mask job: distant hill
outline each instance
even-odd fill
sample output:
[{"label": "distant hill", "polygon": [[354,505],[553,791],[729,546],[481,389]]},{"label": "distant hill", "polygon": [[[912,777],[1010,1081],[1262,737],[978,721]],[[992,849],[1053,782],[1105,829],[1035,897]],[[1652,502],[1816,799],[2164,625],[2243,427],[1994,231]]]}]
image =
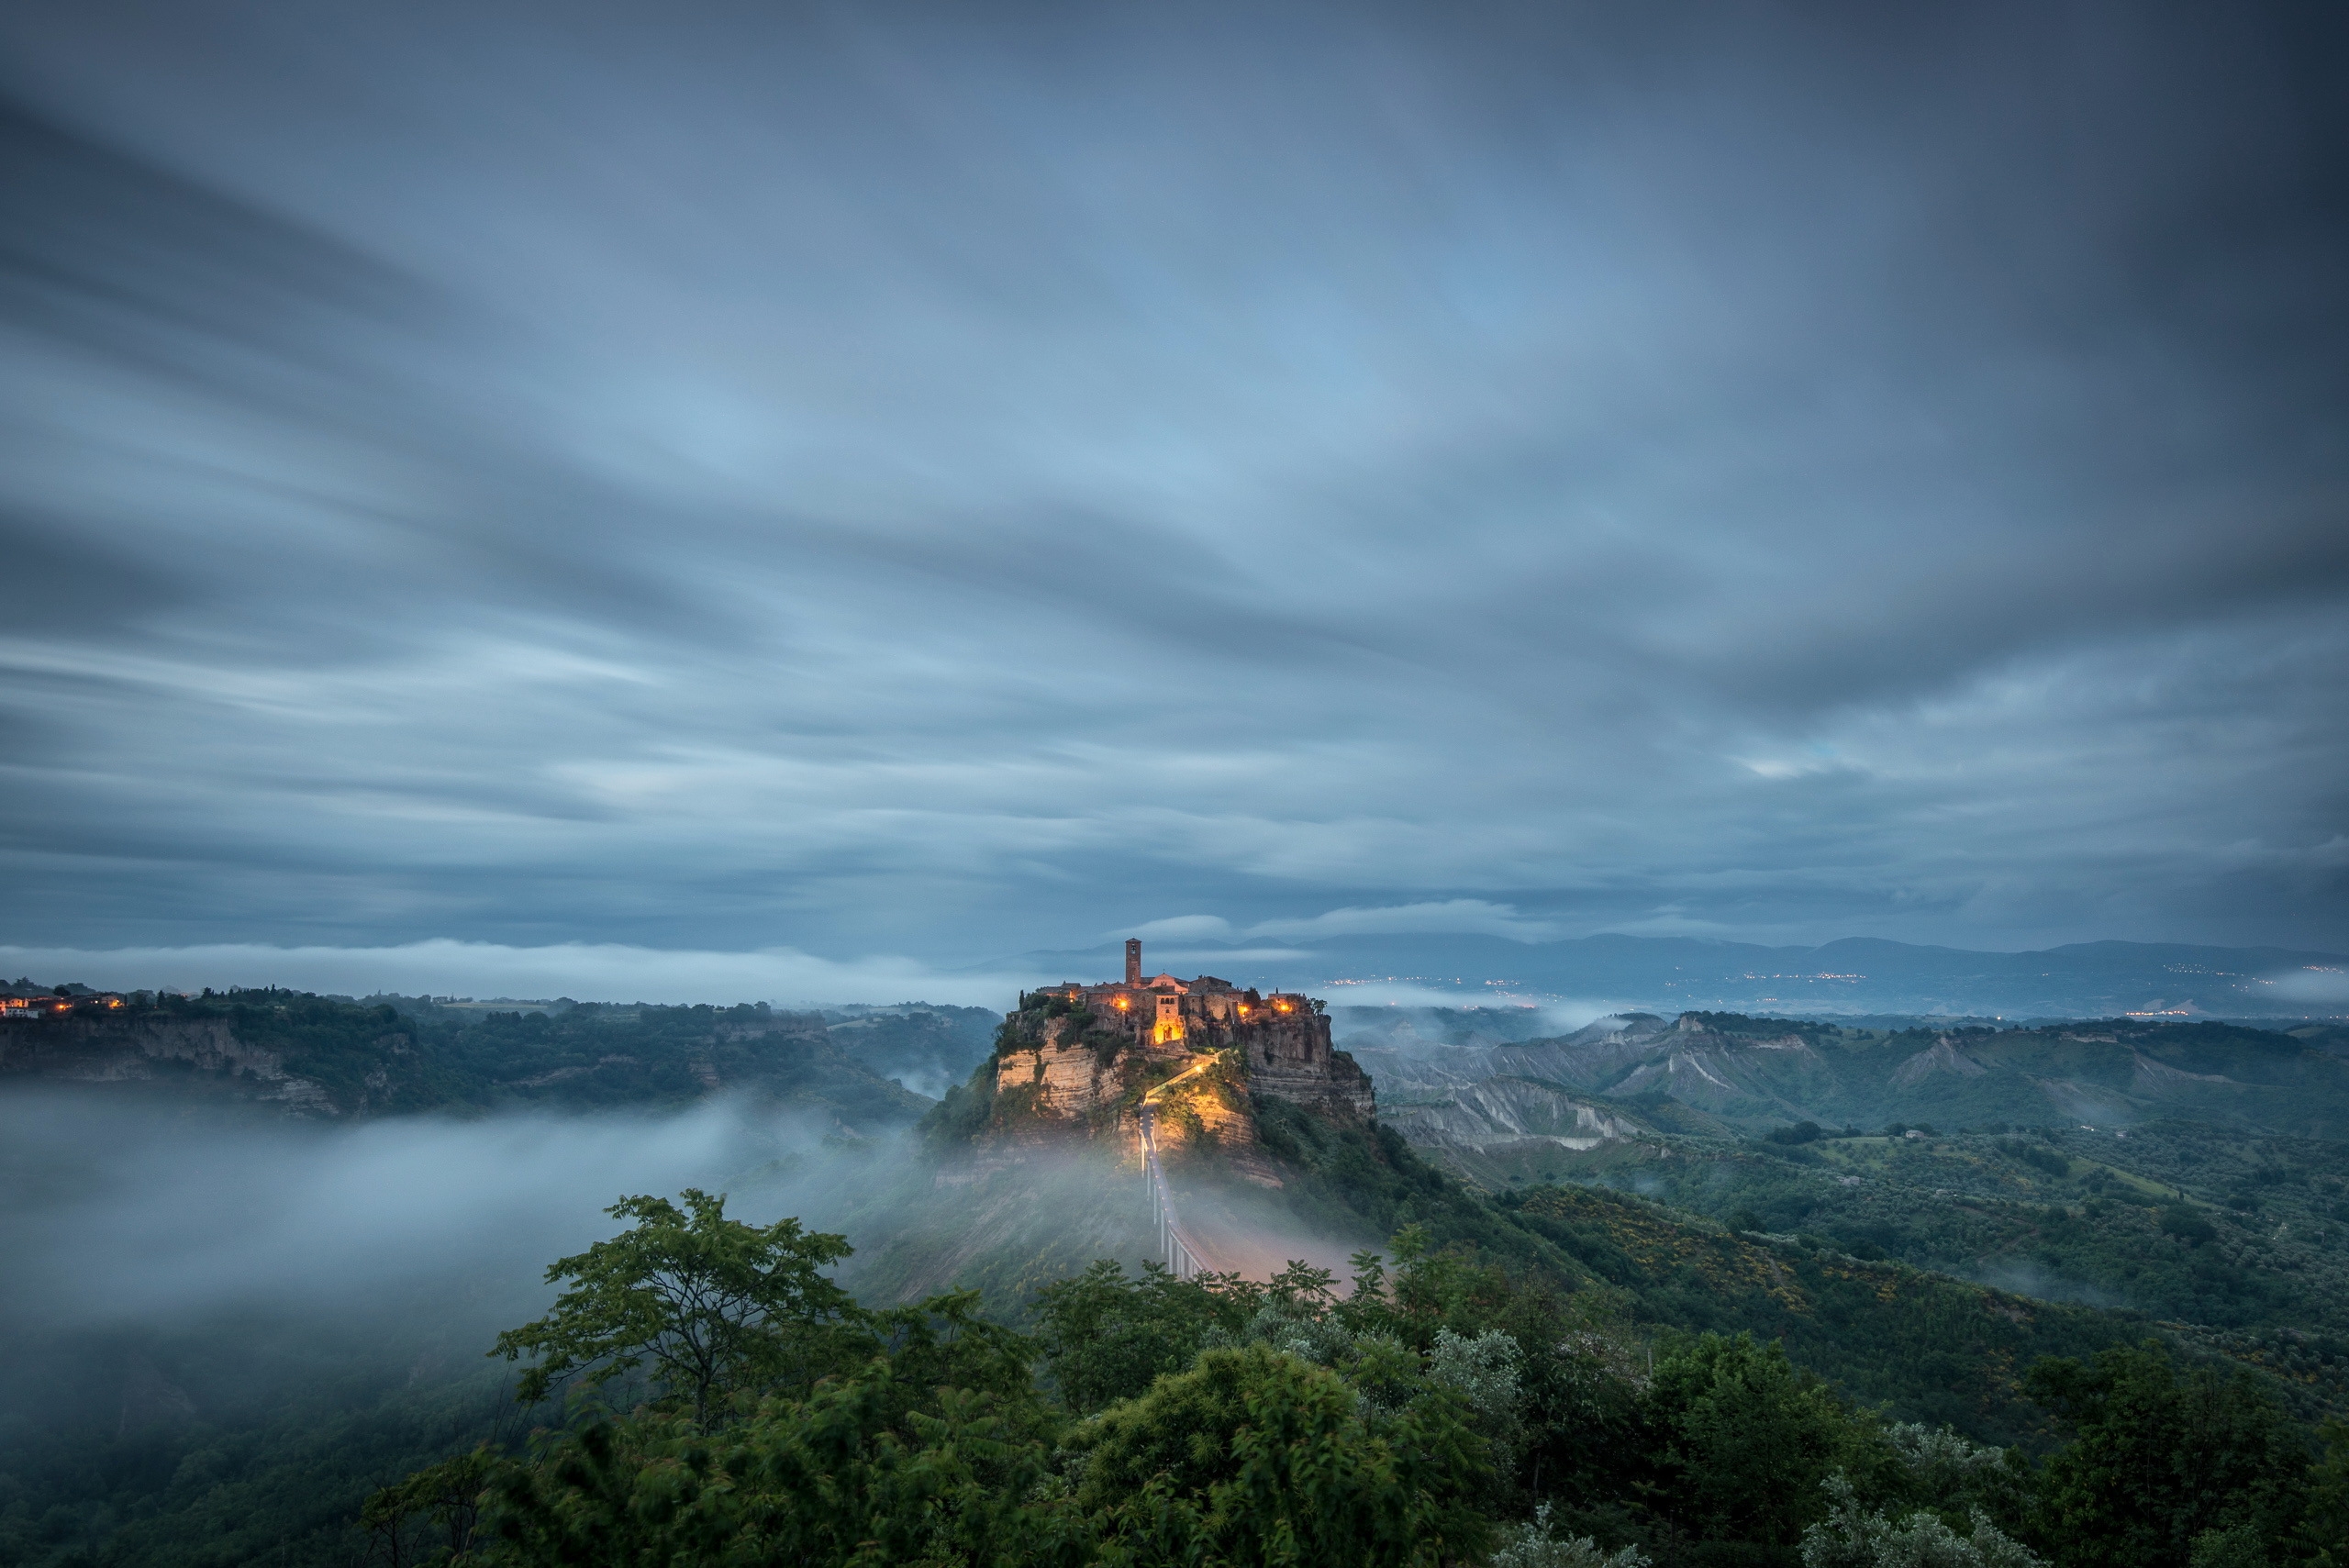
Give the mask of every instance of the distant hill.
[{"label": "distant hill", "polygon": [[566,1109],[674,1106],[716,1093],[736,1093],[819,1111],[851,1130],[871,1131],[912,1121],[933,1103],[900,1080],[958,1077],[985,1054],[995,1016],[982,1010],[907,1005],[828,1018],[755,1006],[616,1006],[573,1003],[516,1004],[513,1011],[407,997],[372,998],[363,1003],[279,990],[249,990],[192,997],[135,994],[119,1007],[49,1017],[0,1017],[0,1084],[61,1082],[278,1105],[292,1115],[330,1118],[520,1106]]},{"label": "distant hill", "polygon": [[2108,1129],[2178,1118],[2239,1131],[2338,1139],[2349,1136],[2349,1027],[2300,1025],[2289,1032],[2214,1023],[2151,1023],[2124,1019],[2028,1028],[1864,1029],[1817,1022],[1702,1012],[1612,1017],[1563,1037],[1505,1040],[1473,1027],[1487,1016],[1500,1031],[1534,1015],[1520,1012],[1420,1014],[1351,1009],[1341,1020],[1336,1036],[1373,1076],[1388,1122],[1424,1146],[1492,1150],[1520,1140],[1584,1148],[1647,1131],[1715,1136],[1804,1121],[1875,1129],[1892,1122],[1956,1128],[2089,1124]]},{"label": "distant hill", "polygon": [[[1341,937],[1287,942],[1169,944],[1156,961],[1201,966],[1241,984],[1307,989],[1341,1002],[1348,984],[1394,984],[1488,999],[1505,994],[1567,999],[1672,1014],[1693,1009],[1821,1015],[1972,1013],[2014,1019],[2141,1015],[2254,1018],[2349,1016],[2349,956],[2292,950],[2104,941],[2021,952],[1987,952],[1854,938],[1814,947],[1784,947],[1690,939],[1606,935],[1540,943],[1473,934]],[[1041,973],[1095,973],[1114,957],[1111,944],[1085,951],[1033,952],[1003,962]]]},{"label": "distant hill", "polygon": [[821,1015],[830,1041],[875,1074],[895,1080],[915,1092],[935,1100],[962,1081],[993,1051],[996,1031],[1004,1016],[985,1008],[914,1003],[887,1006],[859,1006],[827,1010]]}]

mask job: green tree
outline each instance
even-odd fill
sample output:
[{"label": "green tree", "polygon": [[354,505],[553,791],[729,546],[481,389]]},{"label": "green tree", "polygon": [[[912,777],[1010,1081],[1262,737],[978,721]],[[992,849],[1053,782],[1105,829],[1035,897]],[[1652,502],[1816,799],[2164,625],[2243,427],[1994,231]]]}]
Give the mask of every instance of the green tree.
[{"label": "green tree", "polygon": [[1929,1510],[1915,1510],[1896,1522],[1880,1511],[1864,1510],[1849,1479],[1838,1472],[1823,1484],[1832,1506],[1828,1518],[1805,1528],[1801,1549],[1802,1568],[2039,1568],[2039,1559],[2024,1546],[2001,1533],[1987,1515],[1977,1509],[1971,1514],[1971,1532],[1962,1535]]},{"label": "green tree", "polygon": [[1088,1455],[1077,1499],[1103,1533],[1103,1562],[1120,1564],[1259,1563],[1301,1568],[1436,1564],[1482,1551],[1490,1528],[1470,1502],[1490,1473],[1485,1444],[1469,1429],[1454,1396],[1434,1387],[1398,1413],[1382,1413],[1337,1374],[1258,1343],[1239,1349],[1205,1351],[1190,1372],[1161,1379],[1141,1397],[1113,1407],[1071,1435],[1070,1443]]},{"label": "green tree", "polygon": [[685,1208],[651,1195],[627,1196],[606,1212],[636,1221],[629,1230],[548,1267],[549,1283],[573,1282],[546,1317],[499,1335],[491,1355],[532,1359],[518,1382],[518,1397],[529,1404],[546,1396],[557,1380],[580,1371],[590,1387],[644,1367],[669,1400],[687,1404],[698,1427],[736,1395],[777,1390],[805,1395],[825,1374],[857,1364],[878,1348],[873,1318],[823,1272],[852,1251],[843,1235],[806,1231],[796,1218],[760,1228],[725,1218],[724,1197],[688,1188],[681,1195]]},{"label": "green tree", "polygon": [[2335,1419],[2325,1422],[2317,1434],[2323,1446],[2321,1455],[2310,1471],[2307,1502],[2299,1526],[2300,1542],[2313,1568],[2349,1568],[2349,1425]]},{"label": "green tree", "polygon": [[1038,1340],[1063,1400],[1074,1413],[1086,1414],[1145,1392],[1157,1376],[1186,1369],[1212,1329],[1237,1330],[1249,1316],[1249,1304],[1217,1287],[1217,1276],[1182,1280],[1154,1262],[1145,1264],[1140,1279],[1129,1279],[1119,1262],[1097,1259],[1082,1273],[1042,1289],[1036,1301]]},{"label": "green tree", "polygon": [[2037,1528],[2049,1551],[2066,1568],[2188,1568],[2202,1535],[2247,1530],[2203,1551],[2235,1558],[2247,1547],[2270,1555],[2299,1519],[2307,1489],[2308,1453],[2298,1434],[2268,1396],[2243,1378],[2197,1367],[2181,1376],[2158,1340],[2102,1351],[2089,1362],[2050,1357],[2027,1373],[2024,1389],[2073,1429],[2073,1439],[2051,1456],[2044,1468]]},{"label": "green tree", "polygon": [[[471,1550],[485,1493],[504,1462],[485,1447],[452,1457],[412,1474],[397,1485],[375,1492],[363,1505],[360,1523],[369,1539],[369,1559],[391,1568],[409,1568],[410,1564],[462,1558]],[[440,1532],[437,1546],[424,1546],[411,1540],[411,1527],[420,1515]]]},{"label": "green tree", "polygon": [[1749,1333],[1730,1338],[1709,1333],[1683,1344],[1658,1361],[1645,1401],[1660,1486],[1653,1504],[1674,1525],[1704,1542],[1759,1549],[1743,1554],[1763,1561],[1791,1561],[1805,1527],[1827,1513],[1826,1480],[1837,1471],[1854,1476],[1871,1496],[1894,1486],[1899,1463],[1875,1421],[1849,1410],[1823,1383],[1795,1369],[1779,1343],[1758,1344]]},{"label": "green tree", "polygon": [[2036,1477],[2021,1451],[1977,1444],[1949,1428],[1932,1428],[1919,1422],[1886,1427],[1885,1436],[1901,1462],[1905,1484],[1897,1489],[1902,1497],[1937,1510],[1947,1522],[1969,1518],[1977,1512],[1985,1515],[2002,1531],[2011,1535],[2023,1531],[2036,1496]]},{"label": "green tree", "polygon": [[876,1314],[874,1322],[882,1334],[882,1347],[896,1386],[909,1396],[924,1397],[944,1387],[974,1392],[995,1399],[997,1410],[1032,1436],[1055,1429],[1064,1418],[1050,1409],[1036,1390],[1032,1370],[1040,1349],[1036,1339],[979,1317],[982,1293],[976,1289],[941,1294],[916,1305],[896,1307]]},{"label": "green tree", "polygon": [[1553,1504],[1538,1504],[1532,1521],[1506,1527],[1500,1533],[1498,1545],[1489,1560],[1489,1568],[1649,1568],[1650,1559],[1635,1548],[1627,1546],[1610,1552],[1599,1547],[1592,1536],[1561,1537],[1553,1533],[1552,1524]]},{"label": "green tree", "polygon": [[967,1390],[911,1391],[882,1360],[857,1374],[824,1382],[807,1400],[774,1402],[713,1435],[674,1412],[597,1421],[544,1440],[533,1462],[507,1471],[490,1526],[495,1541],[481,1554],[485,1565],[791,1563],[827,1568],[900,1562],[991,1568],[1074,1568],[1085,1560],[1091,1531],[1050,1469],[1051,1445],[1021,1431],[1031,1424],[991,1395]]},{"label": "green tree", "polygon": [[[713,1431],[683,1408],[645,1407],[623,1417],[595,1408],[567,1430],[538,1433],[522,1461],[479,1451],[423,1472],[370,1499],[364,1519],[388,1568],[460,1558],[483,1564],[811,1562],[918,1562],[1051,1564],[1069,1560],[1089,1531],[1049,1463],[1064,1418],[1042,1401],[1029,1372],[1033,1350],[1025,1336],[975,1318],[976,1292],[960,1292],[876,1315],[879,1352],[861,1367],[820,1381],[805,1400],[769,1396]],[[446,1552],[419,1551],[412,1522],[422,1512],[448,1526]]]}]

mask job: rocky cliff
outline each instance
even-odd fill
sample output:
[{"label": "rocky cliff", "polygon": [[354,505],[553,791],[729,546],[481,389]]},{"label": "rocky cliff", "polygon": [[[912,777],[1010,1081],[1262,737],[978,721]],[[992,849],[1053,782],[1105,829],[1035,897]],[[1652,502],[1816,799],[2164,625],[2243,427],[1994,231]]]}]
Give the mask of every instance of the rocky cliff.
[{"label": "rocky cliff", "polygon": [[756,1006],[617,1007],[568,1004],[548,1011],[474,1011],[417,1003],[366,1005],[291,992],[247,991],[195,998],[139,995],[119,1007],[42,1017],[0,1017],[0,1085],[44,1081],[263,1102],[301,1117],[360,1117],[429,1110],[531,1105],[562,1109],[676,1105],[721,1092],[821,1111],[852,1132],[912,1121],[931,1105],[882,1070],[898,1065],[904,1042],[852,1022],[836,1040],[822,1016]]},{"label": "rocky cliff", "polygon": [[371,1092],[379,1096],[389,1085],[391,1070],[399,1058],[412,1054],[413,1039],[402,1029],[380,1027],[364,1047],[377,1061],[362,1073],[359,1092],[346,1106],[320,1080],[286,1070],[285,1053],[240,1037],[230,1019],[217,1017],[183,1017],[136,1012],[124,1016],[0,1019],[0,1076],[94,1084],[145,1084],[189,1088],[246,1100],[281,1103],[291,1114],[328,1117],[366,1112]]}]

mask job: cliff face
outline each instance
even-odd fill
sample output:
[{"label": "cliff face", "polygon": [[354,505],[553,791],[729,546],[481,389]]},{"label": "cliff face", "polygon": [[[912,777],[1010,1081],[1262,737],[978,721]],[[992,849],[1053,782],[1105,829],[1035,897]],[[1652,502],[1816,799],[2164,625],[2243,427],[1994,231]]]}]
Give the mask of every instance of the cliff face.
[{"label": "cliff face", "polygon": [[[0,1073],[72,1083],[116,1084],[184,1079],[199,1073],[206,1087],[241,1099],[282,1103],[293,1114],[339,1116],[345,1110],[321,1082],[286,1071],[282,1053],[241,1040],[226,1019],[184,1019],[146,1016],[125,1018],[9,1019],[0,1022]],[[405,1033],[385,1031],[372,1043],[384,1056],[406,1055],[411,1042]],[[380,1068],[371,1075],[379,1090],[388,1083],[388,1073]]]},{"label": "cliff face", "polygon": [[[605,1007],[580,1004],[556,1013],[480,1013],[359,1004],[288,993],[247,992],[50,1017],[0,1018],[0,1085],[28,1081],[118,1085],[272,1104],[300,1117],[363,1117],[456,1107],[678,1106],[718,1092],[821,1111],[852,1132],[913,1120],[930,1102],[881,1075],[831,1039],[822,1017],[758,1007]],[[868,1029],[851,1040],[862,1048],[890,1044]]]},{"label": "cliff face", "polygon": [[1245,1034],[1235,1044],[1245,1059],[1252,1093],[1282,1099],[1330,1117],[1376,1119],[1375,1092],[1372,1080],[1349,1053],[1332,1048],[1327,1017],[1317,1013],[1305,1017],[1280,1018]]},{"label": "cliff face", "polygon": [[1120,1100],[1133,1096],[1152,1061],[1183,1061],[1188,1052],[1121,1045],[1107,1048],[1084,1040],[1082,1022],[1069,1018],[1033,1018],[1023,1012],[1008,1020],[999,1054],[996,1090],[998,1117],[1023,1117],[1042,1123],[1064,1123],[1092,1128],[1105,1117],[1116,1118]]}]

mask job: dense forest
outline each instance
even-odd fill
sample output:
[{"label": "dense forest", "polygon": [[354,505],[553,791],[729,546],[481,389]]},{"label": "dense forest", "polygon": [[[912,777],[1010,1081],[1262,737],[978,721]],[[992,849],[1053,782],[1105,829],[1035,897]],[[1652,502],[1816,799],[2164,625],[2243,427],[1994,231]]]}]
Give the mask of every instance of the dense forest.
[{"label": "dense forest", "polygon": [[1269,1282],[1127,1272],[1107,1261],[1041,1291],[1029,1333],[988,1322],[968,1291],[874,1312],[826,1279],[847,1238],[728,1219],[720,1198],[688,1191],[679,1204],[644,1196],[614,1208],[631,1227],[554,1268],[569,1287],[550,1315],[501,1335],[497,1349],[525,1364],[519,1396],[540,1400],[571,1379],[564,1416],[519,1447],[482,1443],[371,1496],[362,1520],[378,1559],[484,1562],[1446,1563],[1963,1565],[2333,1562],[2349,1545],[2349,1433],[2299,1427],[2255,1377],[2179,1357],[2156,1339],[2029,1363],[2017,1386],[2045,1418],[2040,1443],[2000,1448],[1860,1405],[1753,1331],[1640,1333],[1613,1293],[1580,1289],[1409,1227],[1340,1295],[1329,1272],[1296,1265]]}]

